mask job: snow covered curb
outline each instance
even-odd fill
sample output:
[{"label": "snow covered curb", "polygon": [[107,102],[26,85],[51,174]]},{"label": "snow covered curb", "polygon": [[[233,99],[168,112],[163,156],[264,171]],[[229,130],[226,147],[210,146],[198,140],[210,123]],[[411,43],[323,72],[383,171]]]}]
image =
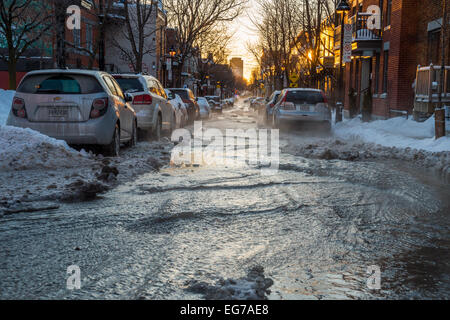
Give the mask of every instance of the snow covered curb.
[{"label": "snow covered curb", "polygon": [[356,118],[339,123],[334,126],[334,134],[337,138],[351,141],[372,143],[387,147],[393,147],[403,149],[409,148],[431,152],[450,152],[450,137],[447,136],[437,140],[434,137],[434,116],[422,123],[417,122],[412,119],[407,119],[400,117],[393,118],[386,120],[380,120],[367,123],[362,122],[360,118]]},{"label": "snow covered curb", "polygon": [[434,170],[445,179],[450,180],[450,151],[435,152],[431,152],[409,148],[388,147],[373,143],[362,142],[361,140],[348,140],[319,137],[311,137],[307,139],[301,136],[289,135],[289,143],[282,147],[282,151],[294,155],[317,159],[330,160],[358,161],[373,160],[388,160],[393,159],[406,161],[411,164]]},{"label": "snow covered curb", "polygon": [[90,157],[85,151],[79,152],[69,147],[66,142],[49,137],[33,130],[0,125],[0,171],[33,169],[44,168],[71,167],[79,165],[80,161]]}]

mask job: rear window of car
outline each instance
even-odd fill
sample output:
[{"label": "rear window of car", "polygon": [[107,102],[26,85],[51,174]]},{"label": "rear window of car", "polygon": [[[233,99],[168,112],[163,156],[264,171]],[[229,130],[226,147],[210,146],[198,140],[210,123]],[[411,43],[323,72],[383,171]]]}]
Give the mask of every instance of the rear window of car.
[{"label": "rear window of car", "polygon": [[144,87],[140,80],[137,78],[128,78],[114,77],[115,79],[119,84],[123,92],[128,93],[136,92],[140,92],[144,91]]},{"label": "rear window of car", "polygon": [[71,74],[41,74],[28,76],[22,81],[17,91],[22,93],[43,94],[90,94],[104,92],[104,90],[95,77],[85,75]]},{"label": "rear window of car", "polygon": [[178,94],[182,99],[190,99],[189,95],[187,91],[188,90],[177,90],[171,89],[171,90],[174,94]]},{"label": "rear window of car", "polygon": [[324,102],[324,98],[321,93],[317,91],[312,91],[303,90],[299,91],[289,91],[287,92],[286,101],[288,102],[292,102],[296,104],[313,104],[322,103]]}]

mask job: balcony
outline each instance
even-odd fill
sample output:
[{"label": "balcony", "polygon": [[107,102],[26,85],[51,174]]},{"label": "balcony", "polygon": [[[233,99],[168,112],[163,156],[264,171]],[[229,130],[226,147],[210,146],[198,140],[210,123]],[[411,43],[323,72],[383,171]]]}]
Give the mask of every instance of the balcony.
[{"label": "balcony", "polygon": [[352,26],[353,33],[352,34],[352,54],[357,55],[367,55],[369,51],[381,51],[382,37],[381,30],[377,29],[370,30],[367,26],[368,26],[368,20],[372,14],[369,13],[358,13],[349,19]]}]

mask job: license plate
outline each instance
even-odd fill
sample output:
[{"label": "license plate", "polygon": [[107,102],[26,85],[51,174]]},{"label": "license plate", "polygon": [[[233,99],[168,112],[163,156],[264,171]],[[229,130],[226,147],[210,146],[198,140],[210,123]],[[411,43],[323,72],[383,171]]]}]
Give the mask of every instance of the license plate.
[{"label": "license plate", "polygon": [[48,109],[48,115],[51,117],[65,118],[68,117],[69,111],[69,109],[64,107],[52,107]]},{"label": "license plate", "polygon": [[310,106],[306,105],[301,105],[300,107],[300,111],[306,112],[310,112]]}]

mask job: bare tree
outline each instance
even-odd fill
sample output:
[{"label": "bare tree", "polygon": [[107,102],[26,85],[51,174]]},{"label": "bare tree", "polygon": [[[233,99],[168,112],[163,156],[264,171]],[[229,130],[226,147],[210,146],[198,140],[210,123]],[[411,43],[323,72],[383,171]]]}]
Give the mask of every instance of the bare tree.
[{"label": "bare tree", "polygon": [[[241,14],[243,7],[247,0],[167,0],[165,4],[168,11],[168,20],[170,25],[178,30],[177,34],[179,47],[180,61],[181,67],[187,58],[192,54],[194,49],[201,41],[204,37],[211,34],[215,27],[221,23],[232,21]],[[182,66],[178,71],[180,75],[177,79],[181,79]]]},{"label": "bare tree", "polygon": [[16,89],[16,70],[18,59],[39,40],[47,33],[51,26],[51,3],[48,1],[9,0],[4,0],[0,2],[0,37],[4,39],[8,47],[6,51],[1,51],[1,59],[7,63],[9,76],[9,89]]},{"label": "bare tree", "polygon": [[154,44],[150,41],[148,39],[156,34],[157,31],[155,27],[151,24],[154,18],[155,24],[157,17],[157,5],[154,1],[142,0],[133,0],[132,2],[128,1],[123,1],[124,7],[123,13],[125,18],[123,30],[121,32],[122,38],[126,39],[126,44],[118,41],[121,37],[114,37],[113,40],[112,45],[121,52],[121,58],[133,66],[135,72],[142,72],[144,56],[155,53],[156,48]]}]

